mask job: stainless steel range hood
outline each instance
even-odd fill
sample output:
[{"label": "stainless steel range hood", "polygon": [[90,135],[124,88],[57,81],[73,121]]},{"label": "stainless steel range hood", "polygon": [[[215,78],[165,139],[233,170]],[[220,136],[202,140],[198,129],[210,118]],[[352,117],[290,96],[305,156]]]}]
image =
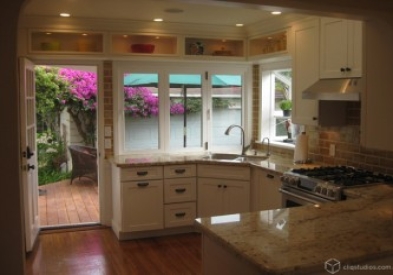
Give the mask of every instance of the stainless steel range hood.
[{"label": "stainless steel range hood", "polygon": [[305,99],[325,100],[352,101],[360,101],[360,95],[364,88],[364,81],[360,78],[336,78],[334,79],[321,79],[311,86],[302,92],[302,98]]}]

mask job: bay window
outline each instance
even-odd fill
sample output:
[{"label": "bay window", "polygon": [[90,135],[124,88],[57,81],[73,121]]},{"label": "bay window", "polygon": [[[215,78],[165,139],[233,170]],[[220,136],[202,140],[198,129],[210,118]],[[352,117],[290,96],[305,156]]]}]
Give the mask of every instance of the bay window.
[{"label": "bay window", "polygon": [[120,62],[114,66],[116,79],[115,88],[118,92],[115,99],[117,112],[115,132],[119,134],[115,144],[115,152],[120,154],[156,152],[167,152],[202,151],[208,148],[211,151],[234,149],[241,146],[241,133],[234,130],[229,136],[224,134],[225,130],[233,123],[244,127],[245,122],[244,107],[244,83],[243,79],[247,72],[248,66],[237,66],[233,68],[217,65],[213,67],[212,73],[204,68],[213,66],[204,66],[195,64],[179,64],[174,65],[159,63],[124,63]]}]

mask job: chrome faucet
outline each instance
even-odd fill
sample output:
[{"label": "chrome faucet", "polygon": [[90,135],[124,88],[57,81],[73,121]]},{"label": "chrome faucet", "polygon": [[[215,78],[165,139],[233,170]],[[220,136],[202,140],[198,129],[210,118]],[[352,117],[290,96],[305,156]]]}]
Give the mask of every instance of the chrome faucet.
[{"label": "chrome faucet", "polygon": [[267,141],[267,151],[266,155],[269,156],[270,156],[270,139],[267,137],[266,137],[262,139],[261,145],[263,146],[263,145],[265,141],[266,139]]},{"label": "chrome faucet", "polygon": [[246,152],[250,146],[251,145],[247,146],[245,144],[245,136],[244,129],[239,125],[234,124],[230,125],[227,129],[226,128],[225,135],[229,135],[229,132],[234,128],[239,128],[241,130],[242,140],[242,153],[240,154],[245,155]]}]

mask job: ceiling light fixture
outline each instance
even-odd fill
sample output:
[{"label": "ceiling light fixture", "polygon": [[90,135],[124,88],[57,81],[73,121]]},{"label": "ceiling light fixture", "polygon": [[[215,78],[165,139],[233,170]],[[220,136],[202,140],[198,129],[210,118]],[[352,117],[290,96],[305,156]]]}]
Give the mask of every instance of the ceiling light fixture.
[{"label": "ceiling light fixture", "polygon": [[279,11],[272,11],[271,14],[274,15],[279,15],[283,12]]},{"label": "ceiling light fixture", "polygon": [[63,17],[69,17],[72,16],[68,13],[60,13],[60,16]]},{"label": "ceiling light fixture", "polygon": [[245,25],[241,23],[237,23],[236,26],[237,27],[243,27]]},{"label": "ceiling light fixture", "polygon": [[156,18],[152,21],[158,22],[162,22],[164,20],[161,18]]}]

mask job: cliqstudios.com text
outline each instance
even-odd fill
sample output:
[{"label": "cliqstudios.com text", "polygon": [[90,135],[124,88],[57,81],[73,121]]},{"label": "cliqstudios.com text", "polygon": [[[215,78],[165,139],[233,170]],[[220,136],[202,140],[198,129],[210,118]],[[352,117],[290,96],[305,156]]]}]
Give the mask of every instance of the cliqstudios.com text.
[{"label": "cliqstudios.com text", "polygon": [[367,271],[365,270],[374,271],[386,271],[393,270],[393,266],[391,265],[370,265],[366,264],[360,265],[361,264],[356,265],[352,265],[346,264],[347,265],[342,265],[342,270],[359,271]]}]

